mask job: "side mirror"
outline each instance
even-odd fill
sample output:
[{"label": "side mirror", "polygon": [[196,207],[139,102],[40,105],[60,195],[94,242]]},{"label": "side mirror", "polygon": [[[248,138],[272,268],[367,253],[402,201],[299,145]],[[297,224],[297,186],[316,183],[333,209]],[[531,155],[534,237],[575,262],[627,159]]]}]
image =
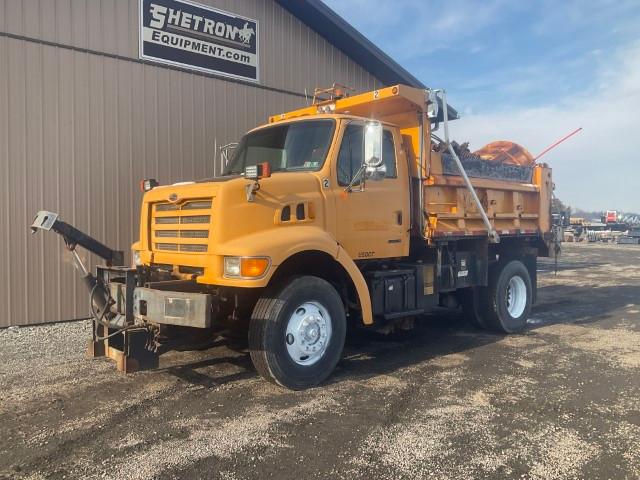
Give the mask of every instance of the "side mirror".
[{"label": "side mirror", "polygon": [[430,119],[437,119],[439,114],[439,109],[438,96],[437,92],[432,90],[428,90],[427,97],[427,117]]},{"label": "side mirror", "polygon": [[378,122],[369,122],[365,125],[364,142],[364,163],[367,168],[372,169],[378,168],[383,164],[382,153],[382,148],[383,130],[382,125]]}]

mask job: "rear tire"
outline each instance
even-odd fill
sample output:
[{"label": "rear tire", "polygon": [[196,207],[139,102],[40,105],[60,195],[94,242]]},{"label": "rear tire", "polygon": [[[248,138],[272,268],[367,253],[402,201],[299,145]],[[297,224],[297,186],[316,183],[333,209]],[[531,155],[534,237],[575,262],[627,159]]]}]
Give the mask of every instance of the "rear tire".
[{"label": "rear tire", "polygon": [[473,287],[460,290],[459,295],[459,299],[465,318],[470,324],[479,329],[488,329],[488,323],[486,318],[487,312],[486,300],[488,293],[487,287]]},{"label": "rear tire", "polygon": [[529,273],[525,265],[520,260],[513,260],[498,263],[490,273],[487,302],[486,317],[487,326],[494,330],[505,333],[515,333],[521,331],[525,328],[531,310],[532,300],[532,285]]},{"label": "rear tire", "polygon": [[310,276],[292,277],[283,287],[269,291],[259,299],[254,309],[249,327],[249,350],[253,364],[262,377],[292,390],[301,390],[317,385],[329,376],[339,361],[343,350],[346,332],[346,318],[342,300],[333,286],[321,278]]}]

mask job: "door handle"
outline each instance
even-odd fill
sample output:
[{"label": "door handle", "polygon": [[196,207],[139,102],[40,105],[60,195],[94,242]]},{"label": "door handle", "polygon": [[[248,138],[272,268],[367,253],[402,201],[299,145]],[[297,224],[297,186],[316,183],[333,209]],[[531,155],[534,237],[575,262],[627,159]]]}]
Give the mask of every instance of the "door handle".
[{"label": "door handle", "polygon": [[396,221],[397,225],[402,225],[403,221],[403,216],[402,211],[396,211],[395,213],[396,217]]}]

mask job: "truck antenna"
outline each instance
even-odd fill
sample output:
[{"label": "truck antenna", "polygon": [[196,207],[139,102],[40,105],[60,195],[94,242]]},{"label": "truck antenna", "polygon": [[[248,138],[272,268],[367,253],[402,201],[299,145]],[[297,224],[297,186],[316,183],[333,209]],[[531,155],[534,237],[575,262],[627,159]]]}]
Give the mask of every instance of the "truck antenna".
[{"label": "truck antenna", "polygon": [[535,161],[537,160],[549,151],[551,150],[566,140],[577,133],[582,130],[581,126],[570,133],[560,139],[548,147],[535,157],[534,160]]}]

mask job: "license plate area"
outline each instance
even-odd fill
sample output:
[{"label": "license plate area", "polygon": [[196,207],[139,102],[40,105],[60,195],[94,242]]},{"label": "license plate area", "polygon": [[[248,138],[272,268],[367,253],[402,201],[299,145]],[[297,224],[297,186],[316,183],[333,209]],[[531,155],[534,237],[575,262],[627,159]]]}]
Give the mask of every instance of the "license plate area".
[{"label": "license plate area", "polygon": [[207,328],[211,326],[212,314],[213,295],[201,293],[169,291],[143,287],[137,287],[134,293],[134,314],[137,319],[152,323],[186,326],[200,328]]},{"label": "license plate area", "polygon": [[164,311],[165,309],[165,317],[172,319],[183,319],[189,316],[189,312],[191,308],[191,302],[189,299],[172,297],[166,297],[165,300]]}]

